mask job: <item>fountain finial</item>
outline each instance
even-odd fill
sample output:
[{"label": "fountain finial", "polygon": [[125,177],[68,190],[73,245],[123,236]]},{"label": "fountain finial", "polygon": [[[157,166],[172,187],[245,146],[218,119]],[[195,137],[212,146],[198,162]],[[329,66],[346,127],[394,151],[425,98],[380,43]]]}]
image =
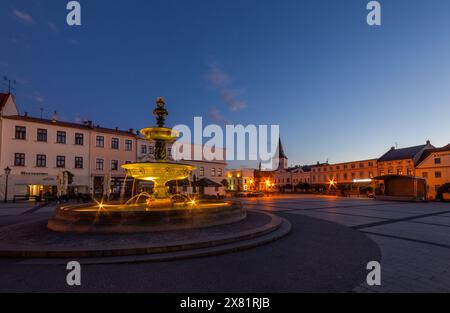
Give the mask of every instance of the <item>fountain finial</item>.
[{"label": "fountain finial", "polygon": [[153,114],[156,118],[158,128],[159,127],[164,127],[165,121],[166,116],[168,115],[168,111],[164,108],[165,104],[163,97],[158,97],[156,101],[156,103],[157,107],[153,110]]}]

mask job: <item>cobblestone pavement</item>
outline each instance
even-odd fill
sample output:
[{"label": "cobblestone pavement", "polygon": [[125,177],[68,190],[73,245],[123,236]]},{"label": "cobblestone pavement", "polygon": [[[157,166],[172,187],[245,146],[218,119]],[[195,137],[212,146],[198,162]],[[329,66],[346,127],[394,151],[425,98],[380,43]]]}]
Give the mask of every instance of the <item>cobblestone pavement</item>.
[{"label": "cobblestone pavement", "polygon": [[381,268],[382,285],[370,287],[365,283],[353,290],[357,292],[450,292],[450,203],[422,203],[386,202],[360,198],[341,198],[305,195],[301,196],[296,195],[244,200],[249,208],[265,211],[308,216],[338,223],[352,228],[366,234],[380,246],[382,255]]},{"label": "cobblestone pavement", "polygon": [[[293,231],[289,236],[271,244],[241,252],[218,256],[169,262],[87,266],[84,286],[77,289],[70,289],[64,283],[65,268],[39,265],[27,265],[20,260],[0,259],[0,291],[99,291],[208,292],[212,291],[233,292],[281,292],[326,291],[383,292],[450,292],[450,203],[420,203],[386,202],[360,198],[342,198],[306,195],[293,195],[242,200],[248,209],[271,212],[289,219],[293,225]],[[0,227],[50,216],[53,208],[49,207],[13,216],[0,216]],[[364,282],[367,272],[364,266],[371,260],[381,260],[381,286],[369,287]]]}]

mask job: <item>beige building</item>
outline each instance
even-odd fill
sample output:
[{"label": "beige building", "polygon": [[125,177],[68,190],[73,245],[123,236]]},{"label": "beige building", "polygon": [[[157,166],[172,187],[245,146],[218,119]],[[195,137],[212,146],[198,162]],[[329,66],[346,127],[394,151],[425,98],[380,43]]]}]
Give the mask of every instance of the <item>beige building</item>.
[{"label": "beige building", "polygon": [[51,120],[30,117],[26,114],[19,115],[12,97],[8,95],[8,99],[2,109],[3,114],[0,118],[0,166],[2,177],[0,181],[0,197],[4,199],[5,183],[3,169],[10,168],[11,172],[8,178],[8,199],[12,199],[14,195],[39,195],[47,192],[55,194],[58,174],[64,171],[70,171],[74,176],[71,186],[72,192],[88,193],[90,188],[89,169],[89,130],[83,125],[59,121],[55,113]]},{"label": "beige building", "polygon": [[369,160],[364,160],[331,164],[328,163],[318,164],[312,167],[311,174],[311,181],[313,185],[326,185],[349,184],[367,181],[376,176],[377,176],[377,159],[367,159]]},{"label": "beige building", "polygon": [[[8,200],[15,196],[35,196],[47,193],[56,194],[58,175],[66,171],[73,174],[73,182],[68,186],[70,194],[76,193],[89,194],[97,196],[109,195],[117,198],[121,194],[130,195],[133,184],[132,178],[125,179],[126,175],[121,166],[126,163],[144,161],[153,161],[154,143],[146,141],[131,129],[126,131],[101,127],[89,121],[82,123],[72,123],[59,120],[56,113],[49,119],[31,117],[27,114],[19,115],[13,95],[0,93],[0,199],[4,199],[6,186],[6,176],[3,169],[10,168],[11,172],[8,176]],[[225,194],[222,182],[226,178],[225,173],[226,161],[213,161],[201,160],[181,161],[196,166],[189,180],[198,182],[205,194]],[[168,155],[170,160],[172,147],[168,146]]]},{"label": "beige building", "polygon": [[[180,186],[175,192],[193,193],[193,185],[201,185],[196,188],[196,192],[209,195],[225,195],[226,189],[223,184],[223,181],[226,180],[226,168],[227,164],[224,159],[225,155],[225,149],[221,148],[216,148],[217,154],[223,156],[218,160],[206,160],[202,153],[201,159],[195,159],[194,152],[193,154],[195,148],[203,149],[203,146],[186,144],[182,147],[190,151],[188,160],[183,159],[181,155],[178,155],[176,151],[172,149],[172,144],[167,144],[166,149],[167,159],[171,161],[176,161],[194,166],[195,168],[190,174],[188,179],[189,183],[185,186]],[[155,143],[139,136],[137,142],[138,162],[154,161]]]},{"label": "beige building", "polygon": [[435,199],[437,192],[441,186],[445,184],[450,183],[450,144],[444,147],[426,150],[420,158],[416,167],[416,176],[422,177],[426,179],[428,190],[428,195],[429,199]]},{"label": "beige building", "polygon": [[[90,129],[90,177],[92,189],[91,191],[95,196],[100,196],[108,192],[116,196],[120,195],[121,188],[126,189],[131,193],[131,178],[128,182],[128,185],[124,186],[125,173],[121,166],[123,164],[136,162],[137,144],[137,137],[132,128],[127,131],[116,129],[110,129],[97,126],[93,126],[91,122],[88,122],[87,125]],[[109,192],[108,190],[108,184],[110,187]]]},{"label": "beige building", "polygon": [[255,178],[254,173],[255,175],[255,170],[251,168],[241,168],[239,169],[232,169],[227,171],[227,176],[228,190],[233,191],[252,191],[257,189]]},{"label": "beige building", "polygon": [[389,175],[397,175],[416,176],[415,168],[421,158],[423,154],[426,150],[435,148],[428,140],[426,144],[422,145],[398,149],[393,147],[387,152],[377,160],[378,172],[378,176]]}]

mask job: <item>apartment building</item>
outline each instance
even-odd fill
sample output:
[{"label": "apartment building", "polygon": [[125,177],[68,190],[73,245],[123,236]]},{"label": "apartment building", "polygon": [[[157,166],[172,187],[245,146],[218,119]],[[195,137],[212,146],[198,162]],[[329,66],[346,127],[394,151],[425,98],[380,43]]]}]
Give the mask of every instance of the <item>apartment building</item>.
[{"label": "apartment building", "polygon": [[416,172],[415,169],[424,152],[429,149],[434,149],[435,147],[428,140],[425,144],[416,146],[397,149],[398,148],[393,147],[383,155],[377,160],[377,165],[379,176],[388,175],[397,175],[416,176]]},{"label": "apartment building", "polygon": [[[89,129],[82,125],[58,121],[56,115],[50,120],[30,117],[26,115],[1,116],[0,121],[0,169],[10,168],[8,198],[11,199],[15,195],[37,195],[47,193],[56,194],[57,177],[60,172],[69,171],[73,174],[73,182],[70,187],[73,193],[89,193],[91,185],[89,171],[89,148],[90,142]],[[0,194],[4,199],[5,180],[1,178],[0,189]]]},{"label": "apartment building", "polygon": [[[126,195],[130,195],[133,183],[132,179],[127,177],[120,165],[132,162],[153,161],[154,143],[148,142],[132,129],[126,130],[121,130],[117,128],[105,128],[88,121],[81,123],[72,123],[59,120],[55,112],[50,119],[32,117],[27,114],[19,114],[14,97],[9,94],[0,94],[0,200],[5,198],[6,176],[3,169],[9,168],[11,172],[8,176],[8,200],[12,199],[16,195],[39,195],[47,193],[56,194],[58,174],[67,171],[73,174],[73,182],[69,186],[69,193],[86,193],[98,196],[106,194],[118,195],[122,192]],[[214,193],[225,176],[226,161],[222,160],[212,161],[203,159],[181,161],[197,167],[190,176],[190,180],[201,180],[208,185],[214,185]],[[169,159],[172,154],[170,145],[167,146]],[[220,150],[225,155],[224,149]]]},{"label": "apartment building", "polygon": [[121,165],[129,163],[133,163],[137,161],[137,137],[132,128],[127,131],[121,130],[117,128],[113,129],[105,128],[98,126],[93,126],[89,121],[90,133],[90,170],[92,190],[93,194],[98,196],[108,192],[112,194],[119,194],[122,188],[127,188],[131,194],[130,188],[132,183],[130,179],[127,186],[125,181],[126,175]]},{"label": "apartment building", "polygon": [[312,167],[311,172],[311,181],[313,185],[338,184],[351,184],[351,183],[368,181],[377,175],[377,158],[357,161],[347,162],[332,164],[326,163],[318,164]]},{"label": "apartment building", "polygon": [[450,183],[450,144],[440,148],[429,149],[424,152],[422,156],[418,161],[418,165],[416,167],[416,174],[417,176],[425,178],[427,182],[428,196],[430,199],[434,199],[440,187],[445,184]]}]

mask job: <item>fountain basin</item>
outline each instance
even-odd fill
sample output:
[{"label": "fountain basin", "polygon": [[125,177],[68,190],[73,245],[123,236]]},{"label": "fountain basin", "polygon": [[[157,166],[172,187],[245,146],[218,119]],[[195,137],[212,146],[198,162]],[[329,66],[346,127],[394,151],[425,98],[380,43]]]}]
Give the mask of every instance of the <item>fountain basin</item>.
[{"label": "fountain basin", "polygon": [[147,204],[112,204],[74,205],[62,206],[57,209],[53,218],[49,220],[47,225],[49,229],[59,232],[94,233],[126,233],[149,232],[201,228],[226,224],[237,222],[243,220],[246,216],[246,211],[239,202],[225,201],[203,201],[194,206],[182,204],[175,204],[173,207],[148,209]]}]

